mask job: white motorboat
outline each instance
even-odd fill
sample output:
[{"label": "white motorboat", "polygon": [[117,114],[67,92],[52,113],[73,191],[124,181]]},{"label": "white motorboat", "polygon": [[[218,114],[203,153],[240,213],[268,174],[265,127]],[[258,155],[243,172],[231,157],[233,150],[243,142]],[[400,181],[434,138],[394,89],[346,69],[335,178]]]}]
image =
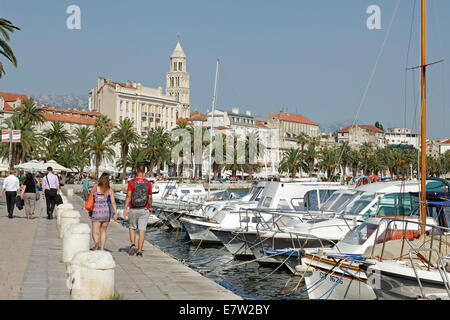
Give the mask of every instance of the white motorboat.
[{"label": "white motorboat", "polygon": [[[180,220],[187,231],[191,230],[195,230],[195,234],[192,234],[191,240],[197,241],[201,241],[200,235],[206,236],[207,233],[213,233],[236,257],[252,255],[250,250],[245,249],[245,242],[237,238],[233,233],[238,230],[251,229],[255,229],[260,220],[265,218],[269,218],[270,214],[260,213],[262,217],[255,213],[255,210],[279,209],[286,210],[293,212],[304,207],[304,196],[309,191],[319,189],[342,189],[347,187],[337,183],[305,182],[283,182],[273,181],[267,183],[260,197],[258,204],[253,207],[244,204],[235,204],[225,207],[208,220],[202,220],[187,218],[183,218]],[[224,236],[227,236],[228,241],[224,240]],[[220,234],[216,231],[220,229]]]},{"label": "white motorboat", "polygon": [[[410,192],[418,192],[417,181],[392,181],[390,182],[379,182],[361,186],[349,191],[350,196],[345,207],[339,213],[318,213],[311,219],[309,214],[303,214],[296,217],[289,215],[292,219],[287,223],[275,221],[272,225],[266,224],[265,230],[259,227],[257,231],[247,232],[243,235],[253,249],[253,254],[261,260],[264,252],[268,250],[274,250],[286,248],[294,248],[331,247],[341,240],[349,231],[369,217],[404,216],[418,215],[418,206]],[[281,212],[279,216],[287,215]]]}]

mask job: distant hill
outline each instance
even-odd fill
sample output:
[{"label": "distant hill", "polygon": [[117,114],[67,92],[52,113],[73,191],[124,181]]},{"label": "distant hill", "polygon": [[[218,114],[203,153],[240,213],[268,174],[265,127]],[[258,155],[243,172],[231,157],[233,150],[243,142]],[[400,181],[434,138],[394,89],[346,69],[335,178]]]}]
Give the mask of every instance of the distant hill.
[{"label": "distant hill", "polygon": [[54,106],[65,109],[70,108],[74,108],[87,109],[89,104],[89,94],[27,94],[32,97],[36,100],[39,105]]},{"label": "distant hill", "polygon": [[333,133],[338,130],[350,125],[353,123],[353,120],[338,120],[336,121],[324,122],[320,122],[318,123],[319,127],[321,133]]}]

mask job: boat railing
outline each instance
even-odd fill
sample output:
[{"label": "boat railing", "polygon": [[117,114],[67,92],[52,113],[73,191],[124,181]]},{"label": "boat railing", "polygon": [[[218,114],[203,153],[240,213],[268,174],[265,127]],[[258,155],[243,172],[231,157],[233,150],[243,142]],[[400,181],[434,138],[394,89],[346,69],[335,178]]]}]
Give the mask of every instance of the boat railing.
[{"label": "boat railing", "polygon": [[414,262],[413,259],[412,254],[415,252],[417,256],[417,253],[421,251],[424,252],[429,251],[431,256],[432,251],[433,253],[434,251],[437,255],[437,259],[436,268],[439,272],[447,292],[449,299],[450,297],[450,290],[449,279],[447,275],[443,261],[439,251],[437,249],[433,248],[411,248],[409,251],[409,257],[415,275],[418,282],[419,286],[422,296],[422,298],[426,298],[425,297],[421,280]]},{"label": "boat railing", "polygon": [[[411,235],[408,235],[408,225],[413,224],[418,226],[417,231],[422,230],[419,228],[423,227],[428,228],[427,234],[431,235],[430,244],[430,248],[433,248],[433,244],[435,236],[439,236],[439,253],[442,249],[443,242],[447,246],[448,235],[450,234],[450,228],[422,222],[415,220],[401,219],[383,218],[380,222],[380,226],[384,223],[386,224],[386,228],[384,230],[384,236],[382,242],[382,246],[381,252],[377,258],[378,258],[380,262],[383,260],[384,253],[387,241],[394,240],[388,238],[389,230],[399,231],[402,232],[400,253],[398,257],[401,259],[403,255],[405,248],[406,241],[411,240]],[[376,244],[381,243],[378,240],[380,235],[379,233],[381,228],[377,227],[375,235],[375,242],[373,246],[372,245],[371,257],[374,257],[375,253]],[[395,228],[390,228],[391,225],[396,222],[400,222],[405,224],[401,231]],[[428,271],[431,265],[431,256],[433,251],[430,250],[429,258],[427,260],[420,255],[418,257],[428,262]],[[419,236],[413,237],[419,239],[420,233]],[[442,237],[446,237],[443,241]],[[425,237],[424,241],[423,245],[425,245]],[[393,239],[395,240],[399,240],[401,239]]]}]

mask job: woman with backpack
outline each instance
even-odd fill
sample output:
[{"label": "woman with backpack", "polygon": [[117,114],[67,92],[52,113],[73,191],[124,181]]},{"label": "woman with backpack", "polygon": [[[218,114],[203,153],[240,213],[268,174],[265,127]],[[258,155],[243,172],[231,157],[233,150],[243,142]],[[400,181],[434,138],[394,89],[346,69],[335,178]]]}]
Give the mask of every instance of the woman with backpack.
[{"label": "woman with backpack", "polygon": [[94,200],[94,204],[92,214],[92,235],[94,242],[94,247],[90,250],[104,250],[106,242],[107,236],[106,232],[111,218],[110,208],[108,204],[109,197],[113,208],[114,214],[113,219],[117,221],[117,208],[114,196],[114,191],[110,188],[110,184],[108,175],[102,175],[98,181],[98,184],[93,188],[92,192]]}]

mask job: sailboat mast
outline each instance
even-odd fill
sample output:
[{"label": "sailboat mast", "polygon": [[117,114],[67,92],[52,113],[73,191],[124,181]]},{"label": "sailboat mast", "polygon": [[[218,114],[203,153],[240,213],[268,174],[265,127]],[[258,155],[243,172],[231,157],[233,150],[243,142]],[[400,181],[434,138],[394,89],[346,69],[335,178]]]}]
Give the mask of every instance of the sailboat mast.
[{"label": "sailboat mast", "polygon": [[209,156],[208,177],[208,200],[210,197],[210,179],[211,181],[210,170],[212,170],[213,171],[211,167],[212,163],[211,159],[212,157],[212,141],[214,126],[214,119],[216,100],[216,96],[217,82],[220,59],[219,58],[217,59],[216,68],[215,79],[213,96],[212,101],[212,118],[210,130],[210,141]]},{"label": "sailboat mast", "polygon": [[[421,0],[421,40],[422,44],[421,53],[421,98],[422,102],[421,117],[421,195],[420,206],[421,222],[426,223],[426,0]],[[422,226],[421,234],[425,234],[425,226]]]}]

